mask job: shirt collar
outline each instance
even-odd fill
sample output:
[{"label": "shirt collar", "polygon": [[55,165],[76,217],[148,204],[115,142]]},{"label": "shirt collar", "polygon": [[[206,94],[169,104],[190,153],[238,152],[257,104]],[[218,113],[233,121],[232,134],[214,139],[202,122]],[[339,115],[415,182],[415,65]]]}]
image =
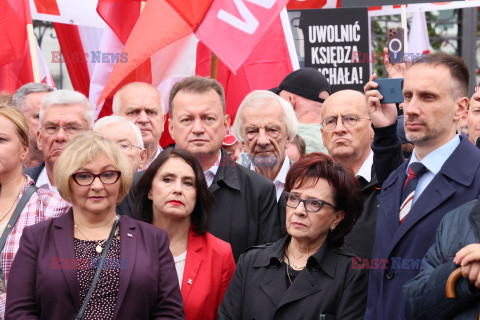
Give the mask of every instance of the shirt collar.
[{"label": "shirt collar", "polygon": [[36,185],[40,188],[48,189],[53,191],[57,191],[56,187],[52,186],[48,177],[47,171],[45,166],[38,177]]},{"label": "shirt collar", "polygon": [[455,135],[455,137],[445,144],[431,152],[420,161],[417,158],[415,152],[415,147],[412,153],[409,163],[406,169],[406,173],[408,176],[408,169],[411,163],[417,162],[421,162],[427,169],[435,175],[440,171],[443,165],[446,161],[449,158],[460,143],[460,139],[458,135]]},{"label": "shirt collar", "polygon": [[360,176],[365,179],[368,183],[370,183],[372,176],[373,155],[373,150],[372,152],[371,150],[368,156],[362,165],[359,170],[356,174],[357,177]]},{"label": "shirt collar", "polygon": [[212,174],[215,176],[218,170],[220,164],[221,156],[222,156],[221,151],[217,159],[213,165],[206,171],[203,173],[206,174],[208,172]]},{"label": "shirt collar", "polygon": [[153,161],[158,157],[163,150],[163,148],[159,145],[156,153],[152,160],[147,166],[147,169]]},{"label": "shirt collar", "polygon": [[[286,176],[290,168],[290,165],[291,161],[287,155],[285,157],[281,168],[274,180],[274,182],[277,181],[281,183],[285,184]],[[251,161],[249,168],[252,170],[257,172],[258,173],[259,172],[255,170],[255,167],[253,163]]]}]

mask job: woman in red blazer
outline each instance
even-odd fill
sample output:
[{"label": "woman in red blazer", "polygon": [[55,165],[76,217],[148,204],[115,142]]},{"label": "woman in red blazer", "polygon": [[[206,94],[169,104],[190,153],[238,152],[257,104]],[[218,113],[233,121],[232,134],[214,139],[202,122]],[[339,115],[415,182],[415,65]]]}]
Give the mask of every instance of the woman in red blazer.
[{"label": "woman in red blazer", "polygon": [[201,167],[196,158],[187,151],[178,149],[166,149],[152,162],[139,181],[136,190],[136,215],[139,219],[166,230],[170,241],[170,249],[174,257],[183,299],[186,319],[204,320],[217,319],[217,311],[235,269],[235,264],[230,244],[219,239],[207,232],[212,216],[213,196],[208,189]]}]

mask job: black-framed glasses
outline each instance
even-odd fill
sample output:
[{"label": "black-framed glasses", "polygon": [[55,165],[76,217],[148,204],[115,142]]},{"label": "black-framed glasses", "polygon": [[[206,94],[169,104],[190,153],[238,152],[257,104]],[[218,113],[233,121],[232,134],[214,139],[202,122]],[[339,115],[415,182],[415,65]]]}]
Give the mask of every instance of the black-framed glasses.
[{"label": "black-framed glasses", "polygon": [[286,192],[285,193],[286,206],[293,208],[297,208],[302,201],[306,210],[306,211],[310,212],[315,213],[321,210],[325,204],[326,205],[333,207],[331,208],[337,209],[336,206],[326,201],[319,199],[302,199],[299,197],[290,193]]},{"label": "black-framed glasses", "polygon": [[[342,123],[345,128],[351,128],[355,126],[358,122],[360,120],[370,120],[370,118],[362,118],[355,115],[345,115],[341,117],[341,119]],[[323,120],[322,124],[325,129],[329,130],[333,130],[337,127],[338,117],[333,117],[333,116],[327,118]]]},{"label": "black-framed glasses", "polygon": [[62,129],[63,129],[66,134],[71,135],[75,135],[82,131],[83,129],[83,127],[79,126],[64,126],[52,125],[48,125],[44,127],[44,130],[47,134],[52,135],[57,134],[61,128]]},{"label": "black-framed glasses", "polygon": [[72,174],[73,180],[79,185],[84,186],[88,186],[93,184],[94,180],[98,177],[103,184],[113,184],[117,182],[121,175],[121,172],[116,170],[108,170],[98,174],[94,174],[89,172],[80,172]]}]

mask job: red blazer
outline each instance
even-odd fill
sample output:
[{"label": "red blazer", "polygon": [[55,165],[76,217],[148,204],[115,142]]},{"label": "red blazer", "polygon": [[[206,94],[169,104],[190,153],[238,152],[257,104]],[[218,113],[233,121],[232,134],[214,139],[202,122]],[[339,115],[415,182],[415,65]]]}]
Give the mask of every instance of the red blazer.
[{"label": "red blazer", "polygon": [[218,315],[217,311],[235,269],[235,263],[230,244],[219,239],[207,232],[205,235],[198,235],[190,228],[187,250],[187,253],[181,288],[181,292],[183,299],[186,320],[209,320],[216,319]]}]

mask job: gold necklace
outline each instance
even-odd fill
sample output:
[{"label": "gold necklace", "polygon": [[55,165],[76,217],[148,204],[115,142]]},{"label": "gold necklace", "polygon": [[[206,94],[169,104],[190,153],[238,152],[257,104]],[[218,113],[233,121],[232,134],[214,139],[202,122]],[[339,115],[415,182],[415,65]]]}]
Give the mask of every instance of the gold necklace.
[{"label": "gold necklace", "polygon": [[24,182],[21,186],[17,194],[12,203],[6,211],[0,218],[0,222],[2,222],[5,217],[6,217],[17,201],[20,194],[23,189],[23,187],[25,183],[25,179],[24,178]]},{"label": "gold necklace", "polygon": [[[83,237],[89,241],[97,241],[97,245],[95,249],[98,254],[101,254],[103,250],[102,244],[103,245],[104,245],[108,239],[98,240],[89,240],[89,239],[80,229],[76,224],[74,221],[74,227],[80,232]],[[116,229],[115,232],[114,237],[118,237],[119,233]],[[119,219],[119,216],[117,215],[116,214],[114,222],[115,224],[115,220]]]},{"label": "gold necklace", "polygon": [[[102,254],[100,253],[104,250],[103,249],[102,245],[106,242],[107,239],[103,239],[105,240],[97,240],[97,244],[96,249],[95,249],[98,254]],[[89,239],[80,229],[75,223],[74,226],[83,236],[83,237],[89,241],[94,241]]]},{"label": "gold necklace", "polygon": [[294,268],[298,270],[300,270],[306,267],[306,265],[300,266],[296,265],[294,262],[290,262],[289,258],[288,255],[288,246],[286,250],[285,249],[285,254],[290,265],[290,263],[291,263]]}]

